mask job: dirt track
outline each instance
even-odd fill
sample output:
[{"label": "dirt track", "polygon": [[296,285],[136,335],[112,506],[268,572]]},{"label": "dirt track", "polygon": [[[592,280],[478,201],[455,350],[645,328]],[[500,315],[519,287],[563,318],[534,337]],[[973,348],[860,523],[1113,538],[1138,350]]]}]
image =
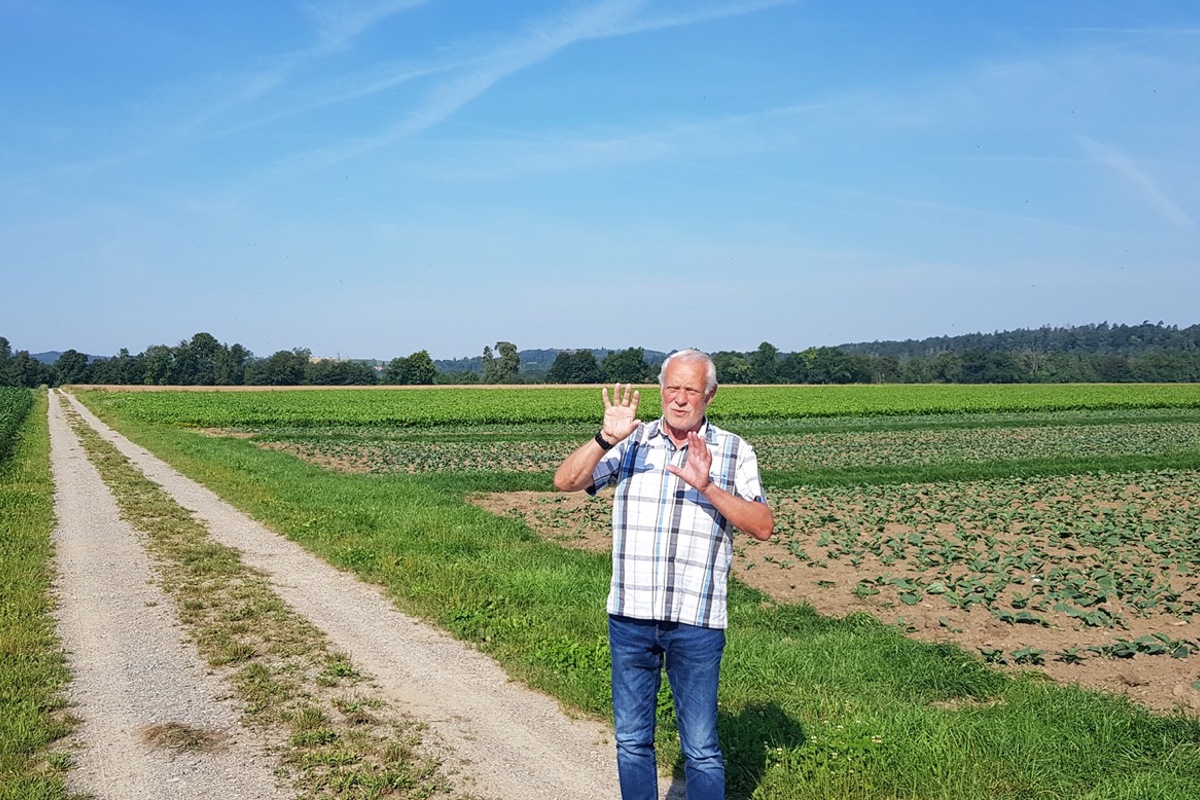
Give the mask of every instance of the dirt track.
[{"label": "dirt track", "polygon": [[[257,523],[99,422],[72,398],[56,394],[51,397],[52,460],[57,491],[60,626],[74,679],[70,694],[82,723],[71,789],[101,798],[266,798],[291,796],[272,776],[276,765],[269,739],[241,727],[231,691],[210,674],[175,624],[171,602],[151,582],[151,569],[138,535],[119,516],[113,499],[65,422],[60,403],[70,402],[94,428],[208,527],[213,539],[242,551],[244,562],[269,574],[274,592],[317,627],[393,702],[426,724],[452,770],[466,777],[470,791],[493,800],[617,798],[614,753],[608,725],[568,718],[553,700],[512,683],[494,662],[465,645],[398,612],[377,589],[337,570]],[[181,758],[145,744],[147,727],[178,721],[214,732],[223,747]],[[663,797],[683,797],[667,778],[663,783]]]}]

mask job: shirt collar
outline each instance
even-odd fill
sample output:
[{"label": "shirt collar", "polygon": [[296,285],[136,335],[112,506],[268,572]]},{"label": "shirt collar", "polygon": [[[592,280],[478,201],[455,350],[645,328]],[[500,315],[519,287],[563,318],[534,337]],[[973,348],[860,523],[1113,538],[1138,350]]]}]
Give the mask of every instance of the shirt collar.
[{"label": "shirt collar", "polygon": [[[662,419],[661,417],[647,426],[646,439],[651,440],[657,437],[661,437],[665,441],[674,446],[674,443],[666,433]],[[713,444],[713,432],[706,415],[702,420],[698,433],[703,437],[708,444]]]}]

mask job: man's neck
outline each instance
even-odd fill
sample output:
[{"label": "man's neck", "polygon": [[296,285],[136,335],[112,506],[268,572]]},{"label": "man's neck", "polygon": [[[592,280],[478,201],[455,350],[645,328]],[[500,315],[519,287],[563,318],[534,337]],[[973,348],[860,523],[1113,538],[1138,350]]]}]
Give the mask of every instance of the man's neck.
[{"label": "man's neck", "polygon": [[[664,417],[661,424],[662,429],[665,435],[679,448],[686,446],[688,439],[688,433],[691,431],[677,429],[669,424]],[[706,417],[695,430],[697,432],[703,428],[706,421]]]}]

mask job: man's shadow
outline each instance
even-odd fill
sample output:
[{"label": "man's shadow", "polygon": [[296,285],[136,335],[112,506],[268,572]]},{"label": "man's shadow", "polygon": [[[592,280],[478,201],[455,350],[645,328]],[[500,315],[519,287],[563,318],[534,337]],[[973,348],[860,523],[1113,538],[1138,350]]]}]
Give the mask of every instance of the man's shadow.
[{"label": "man's shadow", "polygon": [[[808,739],[802,726],[788,715],[775,703],[749,705],[737,714],[720,714],[718,720],[718,732],[725,758],[727,795],[728,800],[747,800],[760,784],[767,766],[767,754],[773,750],[798,748]],[[665,800],[684,800],[686,795],[682,759],[675,768],[673,779]]]}]

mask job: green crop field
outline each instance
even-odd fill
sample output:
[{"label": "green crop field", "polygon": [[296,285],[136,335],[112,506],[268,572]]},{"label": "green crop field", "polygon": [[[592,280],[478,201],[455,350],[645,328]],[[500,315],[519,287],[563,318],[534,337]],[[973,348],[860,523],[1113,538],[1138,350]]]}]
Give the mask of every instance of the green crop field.
[{"label": "green crop field", "polygon": [[28,390],[23,388],[7,387],[0,387],[0,462],[3,462],[12,451],[16,442],[17,432],[33,404],[33,394]]},{"label": "green crop field", "polygon": [[[722,387],[710,410],[713,420],[746,436],[756,448],[779,526],[771,543],[738,542],[728,658],[723,677],[721,731],[730,767],[730,797],[997,798],[1188,798],[1200,796],[1200,392],[1196,385]],[[385,586],[401,604],[493,654],[515,676],[590,714],[608,714],[602,601],[607,587],[606,499],[575,502],[549,492],[551,472],[564,455],[594,432],[602,411],[599,387],[438,388],[394,390],[79,392],[100,416],[249,512],[333,562]],[[668,714],[659,742],[666,764],[679,758]],[[642,420],[658,416],[658,389],[642,389]]]},{"label": "green crop field", "polygon": [[[337,389],[260,391],[112,392],[91,393],[92,402],[123,416],[172,424],[214,427],[255,426],[260,425],[310,427],[381,425],[402,428],[426,426],[590,422],[596,418],[598,388],[538,386],[516,387],[349,390]],[[710,413],[714,420],[776,420],[873,415],[896,416],[967,413],[1127,410],[1138,409],[1194,409],[1200,407],[1200,389],[1191,384],[1061,384],[1057,385],[901,385],[793,387],[784,386],[722,387]],[[642,401],[654,417],[659,401],[658,388],[641,387]]]}]

